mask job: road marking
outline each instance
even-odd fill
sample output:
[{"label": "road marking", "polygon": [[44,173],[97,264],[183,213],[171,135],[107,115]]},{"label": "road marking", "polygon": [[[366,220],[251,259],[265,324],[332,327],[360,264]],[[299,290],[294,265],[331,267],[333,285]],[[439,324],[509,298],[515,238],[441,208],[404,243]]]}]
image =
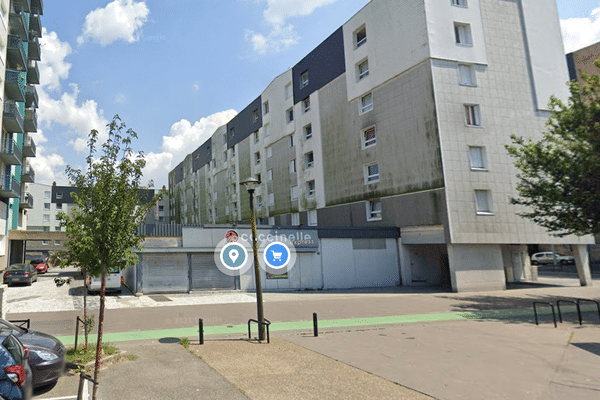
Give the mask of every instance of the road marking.
[{"label": "road marking", "polygon": [[[41,400],[60,400],[75,399],[77,398],[76,394],[75,396],[68,396],[62,397],[48,398],[38,399]],[[87,399],[87,397],[84,398]]]}]

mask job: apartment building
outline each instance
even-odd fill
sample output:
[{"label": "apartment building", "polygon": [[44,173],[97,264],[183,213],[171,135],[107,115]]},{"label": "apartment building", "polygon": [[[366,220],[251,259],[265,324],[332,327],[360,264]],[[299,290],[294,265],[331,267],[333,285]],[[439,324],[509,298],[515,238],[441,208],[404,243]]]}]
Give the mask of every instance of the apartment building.
[{"label": "apartment building", "polygon": [[[43,0],[0,0],[0,85],[3,89],[0,93],[0,102],[2,106],[2,128],[0,150],[0,262],[7,264],[8,244],[7,236],[10,229],[23,229],[26,225],[26,211],[33,206],[33,198],[27,189],[27,184],[35,181],[35,173],[28,160],[36,155],[36,146],[29,133],[37,131],[37,122],[36,109],[38,105],[38,96],[34,85],[39,84],[40,75],[37,64],[41,59],[41,50],[39,40],[42,34],[41,16],[43,15]],[[22,241],[12,241],[10,251],[19,254],[23,252],[24,245]]]},{"label": "apartment building", "polygon": [[593,243],[593,237],[553,237],[540,227],[516,214],[523,210],[508,201],[516,195],[517,169],[503,146],[510,142],[510,135],[541,138],[549,112],[547,104],[551,94],[566,99],[568,75],[555,0],[523,0],[517,3],[498,0],[465,0],[415,1],[373,0],[298,63],[274,79],[255,100],[190,154],[169,174],[171,221],[184,224],[233,224],[250,219],[248,196],[241,182],[252,176],[263,182],[254,194],[259,224],[275,226],[356,227],[399,227],[399,268],[402,285],[449,285],[455,292],[504,288],[507,282],[534,279],[526,246],[532,244],[569,244],[575,252],[582,284],[590,283],[586,244]]}]

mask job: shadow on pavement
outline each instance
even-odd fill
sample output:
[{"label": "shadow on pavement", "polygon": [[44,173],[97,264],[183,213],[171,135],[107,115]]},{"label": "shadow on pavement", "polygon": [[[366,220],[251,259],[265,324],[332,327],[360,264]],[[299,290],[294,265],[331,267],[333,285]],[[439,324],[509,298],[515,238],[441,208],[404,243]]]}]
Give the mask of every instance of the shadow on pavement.
[{"label": "shadow on pavement", "polygon": [[572,343],[570,344],[574,346],[587,351],[598,356],[600,356],[600,343],[590,342],[586,343]]}]

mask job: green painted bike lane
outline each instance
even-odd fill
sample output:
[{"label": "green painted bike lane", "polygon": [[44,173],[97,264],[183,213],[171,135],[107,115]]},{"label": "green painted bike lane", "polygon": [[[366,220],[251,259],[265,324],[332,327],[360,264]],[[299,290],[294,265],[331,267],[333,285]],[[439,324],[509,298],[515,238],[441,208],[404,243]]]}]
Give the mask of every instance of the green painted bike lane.
[{"label": "green painted bike lane", "polygon": [[[404,315],[393,316],[319,320],[318,325],[319,329],[338,328],[399,324],[422,323],[474,320],[516,320],[523,321],[528,320],[532,321],[534,314],[532,308],[526,309],[516,309],[475,312],[452,312]],[[200,328],[196,327],[110,333],[103,333],[103,342],[118,342],[155,339],[170,337],[198,337]],[[246,334],[248,328],[247,324],[234,325],[204,326],[204,335]],[[313,323],[311,319],[306,321],[282,322],[273,322],[270,326],[270,332],[297,330],[313,330]],[[73,344],[76,336],[59,336],[58,338],[65,344]],[[538,316],[543,317],[551,315],[552,311],[549,307],[538,310]],[[575,312],[574,308],[565,311],[563,314],[571,316],[567,320],[572,321],[572,316]],[[582,312],[595,311],[595,308],[587,307],[582,307]],[[89,342],[95,342],[97,335],[89,335]],[[544,318],[540,323],[552,323],[548,318]],[[83,334],[77,341],[81,341]]]}]

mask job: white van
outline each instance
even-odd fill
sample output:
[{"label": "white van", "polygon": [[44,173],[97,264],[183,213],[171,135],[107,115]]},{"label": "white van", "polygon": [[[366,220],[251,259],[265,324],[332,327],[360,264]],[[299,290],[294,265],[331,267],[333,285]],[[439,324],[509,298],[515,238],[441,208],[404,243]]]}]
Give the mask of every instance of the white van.
[{"label": "white van", "polygon": [[[123,283],[123,278],[120,270],[114,270],[108,272],[106,276],[106,281],[105,292],[112,292],[121,293],[121,287]],[[95,277],[88,276],[85,284],[87,288],[88,292],[100,292],[101,288],[101,276]]]}]

